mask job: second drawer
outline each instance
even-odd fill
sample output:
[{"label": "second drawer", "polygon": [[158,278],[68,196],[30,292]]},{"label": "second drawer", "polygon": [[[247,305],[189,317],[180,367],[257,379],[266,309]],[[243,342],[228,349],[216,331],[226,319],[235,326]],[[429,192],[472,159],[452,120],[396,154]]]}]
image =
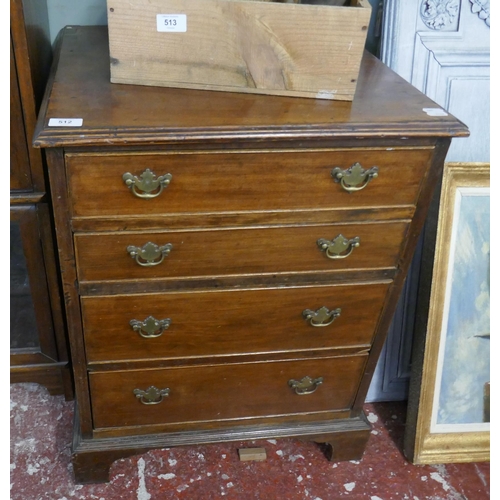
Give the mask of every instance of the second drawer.
[{"label": "second drawer", "polygon": [[406,221],[388,223],[340,224],[270,228],[250,228],[219,230],[176,231],[103,233],[80,233],[75,235],[77,265],[79,281],[136,280],[146,280],[158,278],[180,278],[324,271],[328,272],[349,269],[392,268],[396,266],[399,253],[408,225]]},{"label": "second drawer", "polygon": [[324,349],[340,347],[369,346],[390,283],[363,285],[340,285],[273,289],[175,293],[94,297],[81,298],[87,357],[88,363],[146,359],[171,359],[219,355],[246,354]]}]

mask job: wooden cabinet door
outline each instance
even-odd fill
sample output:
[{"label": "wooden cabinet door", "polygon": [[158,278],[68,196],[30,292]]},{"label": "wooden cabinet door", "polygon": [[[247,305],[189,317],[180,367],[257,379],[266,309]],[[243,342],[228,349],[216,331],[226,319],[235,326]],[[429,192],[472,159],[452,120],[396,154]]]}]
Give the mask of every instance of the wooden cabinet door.
[{"label": "wooden cabinet door", "polygon": [[49,210],[45,203],[11,206],[10,214],[10,360],[11,382],[40,382],[53,394],[65,393],[67,399],[73,398],[69,373],[67,351],[61,301],[51,238]]},{"label": "wooden cabinet door", "polygon": [[43,255],[43,251],[39,233],[39,223],[36,205],[11,207],[10,230],[10,290],[11,316],[10,331],[11,365],[25,364],[29,360],[35,360],[39,363],[52,362],[57,359],[57,352],[51,314],[49,292]]},{"label": "wooden cabinet door", "polygon": [[15,61],[15,57],[11,38],[10,51],[10,190],[22,190],[24,191],[32,189],[32,182],[27,141],[25,132],[23,115]]}]

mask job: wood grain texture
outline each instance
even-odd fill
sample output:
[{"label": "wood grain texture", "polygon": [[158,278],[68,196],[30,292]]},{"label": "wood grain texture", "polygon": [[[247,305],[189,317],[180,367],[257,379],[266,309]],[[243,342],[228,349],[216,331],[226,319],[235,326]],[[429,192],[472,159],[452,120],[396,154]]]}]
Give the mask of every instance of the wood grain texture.
[{"label": "wood grain texture", "polygon": [[78,291],[75,286],[76,280],[76,268],[73,253],[73,246],[70,227],[70,221],[66,218],[68,203],[63,155],[60,150],[48,150],[46,154],[49,165],[49,179],[53,204],[57,208],[54,212],[54,219],[56,230],[56,238],[59,257],[59,269],[64,302],[64,312],[68,330],[68,337],[71,356],[71,363],[74,379],[75,398],[78,402],[77,407],[80,413],[79,420],[82,425],[81,429],[82,435],[87,436],[91,435],[92,427],[90,409],[90,400],[88,394],[88,385],[84,347],[81,328]]},{"label": "wood grain texture", "polygon": [[224,289],[268,288],[295,286],[306,286],[332,284],[351,284],[373,282],[380,282],[391,280],[399,274],[398,268],[387,268],[365,269],[352,270],[348,269],[316,272],[317,271],[299,273],[290,271],[281,273],[244,275],[229,275],[217,277],[189,277],[185,279],[162,279],[148,280],[146,289],[144,280],[129,280],[90,282],[78,282],[78,288],[81,296],[113,295],[127,294],[158,293],[177,291],[209,291]]},{"label": "wood grain texture", "polygon": [[336,417],[321,421],[310,422],[300,421],[289,421],[285,425],[271,421],[258,424],[253,423],[242,426],[237,426],[230,429],[224,428],[163,433],[139,436],[110,436],[104,439],[86,439],[81,435],[78,419],[75,419],[74,436],[72,447],[74,452],[73,459],[75,478],[78,483],[99,482],[107,481],[110,464],[117,459],[135,454],[142,454],[150,449],[159,448],[167,448],[175,446],[186,446],[202,443],[206,444],[213,443],[235,441],[251,441],[255,439],[264,439],[290,437],[312,440],[319,438],[325,441],[343,443],[344,457],[349,456],[350,444],[353,440],[353,453],[347,459],[356,459],[359,452],[359,446],[354,445],[360,440],[360,434],[365,435],[365,442],[370,434],[370,426],[363,416],[348,418],[338,412]]},{"label": "wood grain texture", "polygon": [[[326,99],[353,100],[371,13],[371,6],[367,0],[354,1],[352,7],[229,0],[141,0],[127,3],[107,0],[110,42],[111,82],[119,83],[307,97]],[[186,27],[184,32],[162,32],[157,29],[157,15],[170,14],[186,16]]]},{"label": "wood grain texture", "polygon": [[[82,297],[82,312],[88,363],[125,360],[185,358],[204,356],[299,351],[337,347],[370,347],[373,333],[389,284],[312,287],[265,290],[249,290],[191,293],[144,294],[107,297]],[[152,314],[157,320],[169,318],[171,323],[161,336],[154,338],[145,338],[131,328],[130,320],[136,319],[142,321]],[[305,309],[316,310],[324,306],[331,310],[341,308],[340,316],[331,324],[325,327],[313,327],[301,315]]]},{"label": "wood grain texture", "polygon": [[321,224],[352,223],[363,223],[367,221],[388,222],[396,220],[411,220],[416,209],[413,205],[392,207],[376,206],[355,209],[313,210],[306,209],[296,210],[283,210],[263,211],[257,210],[241,212],[229,211],[194,213],[180,212],[176,213],[148,214],[143,213],[126,217],[107,216],[99,217],[76,217],[72,219],[72,227],[75,232],[94,232],[98,231],[113,232],[126,230],[137,231],[155,230],[159,227],[166,230],[233,227],[261,227],[293,225],[299,223],[309,225]]},{"label": "wood grain texture", "polygon": [[172,434],[181,433],[191,434],[191,436],[202,436],[205,432],[210,431],[224,435],[226,440],[231,441],[237,440],[229,438],[233,434],[247,427],[257,426],[263,429],[267,426],[280,426],[292,429],[299,422],[303,425],[323,424],[327,422],[333,422],[340,419],[345,420],[352,418],[348,410],[343,410],[336,410],[295,414],[282,414],[275,416],[262,416],[240,419],[213,420],[203,421],[185,421],[170,423],[159,423],[146,426],[105,427],[94,430],[94,436],[96,440],[116,438],[123,442],[133,437],[141,437],[147,439],[153,435],[168,436]]},{"label": "wood grain texture", "polygon": [[10,372],[10,383],[37,383],[45,386],[51,395],[64,395],[67,401],[73,399],[73,390],[70,369],[67,362],[54,363],[50,364],[34,364],[32,358],[24,365],[16,365],[11,367]]},{"label": "wood grain texture", "polygon": [[[308,360],[207,366],[155,370],[130,370],[118,372],[93,372],[89,374],[93,406],[93,418],[95,428],[138,425],[145,426],[149,424],[237,419],[252,417],[317,412],[349,408],[354,396],[367,355]],[[143,405],[132,391],[137,388],[145,390],[152,385],[159,389],[170,388],[170,394],[159,404]],[[306,376],[313,378],[323,377],[323,383],[311,394],[299,396],[288,384],[290,379],[300,380]]]},{"label": "wood grain texture", "polygon": [[22,120],[25,131],[24,141],[26,142],[31,174],[30,173],[31,188],[36,191],[46,191],[44,172],[44,162],[42,153],[31,145],[41,103],[50,70],[52,54],[52,48],[50,43],[48,14],[46,1],[32,0],[10,0],[10,24],[12,47],[15,60],[16,72],[21,103],[22,116],[15,115],[16,120]]},{"label": "wood grain texture", "polygon": [[[46,91],[52,98],[45,100],[34,140],[35,146],[118,146],[139,144],[172,146],[182,144],[184,148],[194,144],[208,144],[215,143],[235,146],[235,141],[252,143],[294,141],[296,147],[300,147],[301,141],[364,138],[389,140],[403,137],[405,142],[412,138],[468,136],[467,127],[451,115],[434,117],[426,114],[422,109],[436,107],[435,103],[410,85],[372,55],[365,52],[354,100],[350,102],[306,99],[156,87],[112,84],[110,80],[108,34],[106,27],[69,27],[62,31],[56,56],[57,61]],[[83,126],[73,130],[62,127],[47,127],[48,120],[53,117],[77,117],[83,119]]]},{"label": "wood grain texture", "polygon": [[[370,428],[366,428],[348,433],[341,433],[312,436],[311,438],[322,445],[325,449],[325,454],[328,460],[332,462],[336,462],[348,460],[361,460],[363,456],[370,434]],[[369,426],[365,419],[367,427]]]},{"label": "wood grain texture", "polygon": [[[342,150],[318,151],[310,150],[265,152],[259,153],[250,151],[197,153],[133,154],[102,155],[68,154],[66,158],[74,217],[112,216],[125,217],[147,213],[148,217],[161,214],[194,213],[233,212],[340,208],[344,210],[380,205],[380,200],[386,200],[385,206],[415,205],[422,176],[432,155],[433,149],[395,149],[391,148]],[[142,199],[134,195],[121,178],[126,172],[138,177],[149,168],[158,176],[172,174],[172,179],[157,198]],[[331,177],[331,170],[337,166],[346,171],[356,163],[360,163],[366,171],[377,165],[380,174],[361,191],[349,193]]]},{"label": "wood grain texture", "polygon": [[[170,232],[158,231],[153,233],[131,232],[93,234],[89,233],[74,235],[78,278],[80,282],[92,281],[173,279],[238,275],[261,275],[288,272],[337,271],[396,267],[401,244],[408,228],[407,222],[365,224],[304,226],[275,228],[248,228]],[[173,248],[160,264],[149,267],[140,266],[126,251],[130,244],[141,248],[149,242],[162,246],[170,243]],[[348,239],[360,237],[360,244],[348,257],[336,260],[328,258],[316,243],[321,238],[331,240],[340,235]]]},{"label": "wood grain texture", "polygon": [[24,126],[24,120],[15,59],[11,37],[10,52],[10,189],[15,190],[32,191],[32,183],[28,149],[28,140]]}]

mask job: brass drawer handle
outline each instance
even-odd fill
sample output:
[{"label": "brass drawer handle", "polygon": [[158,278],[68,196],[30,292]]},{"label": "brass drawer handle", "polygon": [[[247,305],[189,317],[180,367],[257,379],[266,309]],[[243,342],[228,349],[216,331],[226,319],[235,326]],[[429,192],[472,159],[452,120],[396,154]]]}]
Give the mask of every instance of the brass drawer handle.
[{"label": "brass drawer handle", "polygon": [[374,166],[367,170],[364,170],[360,163],[357,162],[346,170],[342,170],[339,166],[332,169],[331,174],[335,182],[340,183],[343,189],[348,192],[352,192],[359,191],[365,188],[371,180],[378,177],[378,167]]},{"label": "brass drawer handle", "polygon": [[327,240],[322,238],[317,240],[317,244],[320,250],[325,252],[327,257],[331,259],[341,259],[346,258],[352,253],[354,249],[360,246],[360,238],[357,236],[353,238],[349,239],[340,234],[332,240]]},{"label": "brass drawer handle", "polygon": [[144,199],[150,199],[159,196],[163,190],[170,182],[173,176],[169,173],[157,177],[152,171],[148,168],[138,177],[128,172],[123,174],[122,178],[126,185],[132,192],[137,197]]},{"label": "brass drawer handle", "polygon": [[127,251],[130,255],[140,266],[154,266],[160,264],[173,248],[172,244],[168,243],[162,246],[159,246],[151,242],[147,242],[143,247],[138,247],[131,245],[127,246]]},{"label": "brass drawer handle", "polygon": [[323,377],[319,377],[313,380],[310,376],[306,376],[299,381],[293,379],[289,380],[288,384],[294,391],[298,395],[306,395],[311,394],[316,391],[319,385],[323,384]]},{"label": "brass drawer handle", "polygon": [[308,309],[304,310],[302,314],[305,320],[308,321],[311,326],[318,327],[324,327],[329,325],[333,323],[335,319],[339,317],[341,313],[341,309],[337,308],[330,311],[327,307],[324,306],[315,311]]},{"label": "brass drawer handle", "polygon": [[170,392],[169,388],[162,389],[158,389],[154,386],[150,386],[148,389],[144,390],[138,389],[134,389],[133,393],[135,394],[142,404],[149,405],[159,404],[163,401],[164,397],[168,397]]},{"label": "brass drawer handle", "polygon": [[170,318],[159,320],[155,319],[153,316],[149,316],[143,321],[141,321],[134,319],[129,322],[133,330],[139,333],[139,335],[145,338],[155,338],[161,336],[165,330],[169,328],[171,322]]}]

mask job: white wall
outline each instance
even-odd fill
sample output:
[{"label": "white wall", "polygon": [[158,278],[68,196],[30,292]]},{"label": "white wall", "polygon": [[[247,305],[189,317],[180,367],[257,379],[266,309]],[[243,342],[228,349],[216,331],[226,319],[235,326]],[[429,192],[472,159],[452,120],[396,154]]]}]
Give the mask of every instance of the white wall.
[{"label": "white wall", "polygon": [[53,43],[59,31],[67,25],[107,25],[106,0],[47,0],[48,14],[49,18],[51,42]]}]

